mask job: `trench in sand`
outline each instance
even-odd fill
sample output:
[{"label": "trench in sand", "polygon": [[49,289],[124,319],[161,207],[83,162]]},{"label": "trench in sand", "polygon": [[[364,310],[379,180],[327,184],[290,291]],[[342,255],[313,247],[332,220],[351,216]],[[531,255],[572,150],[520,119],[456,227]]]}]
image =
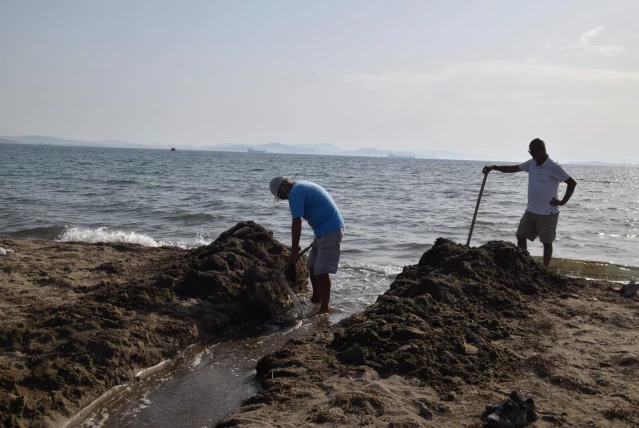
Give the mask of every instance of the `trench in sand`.
[{"label": "trench in sand", "polygon": [[[189,348],[167,364],[162,371],[153,374],[139,382],[118,387],[107,399],[82,412],[68,427],[104,428],[124,426],[155,426],[160,427],[187,426],[210,427],[229,414],[243,401],[254,395],[260,390],[255,380],[255,365],[260,358],[279,349],[289,340],[326,327],[329,323],[325,318],[312,317],[314,308],[306,299],[303,303],[307,318],[295,326],[282,327],[270,326],[262,327],[258,335],[253,331],[237,332],[240,339],[224,341],[207,347],[197,346]],[[376,298],[375,289],[380,294],[386,290],[393,277],[378,275],[370,278],[371,272],[353,269],[343,269],[337,278],[350,285],[334,292],[336,313],[330,321],[335,322],[353,313],[361,311]],[[602,263],[557,259],[553,263],[554,269],[562,273],[596,279],[627,281],[637,276],[639,269],[630,267]],[[369,290],[368,294],[359,296],[359,304],[354,305],[351,299],[356,290],[360,290],[355,281],[361,281]]]}]

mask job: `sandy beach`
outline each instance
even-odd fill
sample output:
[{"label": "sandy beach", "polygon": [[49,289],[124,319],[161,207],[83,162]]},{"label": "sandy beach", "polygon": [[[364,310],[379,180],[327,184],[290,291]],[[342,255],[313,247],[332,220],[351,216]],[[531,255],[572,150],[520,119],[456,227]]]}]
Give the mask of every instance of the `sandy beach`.
[{"label": "sandy beach", "polygon": [[[188,251],[173,247],[150,248],[132,244],[106,244],[66,243],[32,240],[0,240],[0,246],[8,251],[0,260],[0,420],[0,426],[62,426],[74,414],[113,386],[135,381],[135,373],[169,358],[192,343],[210,341],[228,334],[234,326],[262,322],[287,315],[292,309],[290,299],[275,283],[246,276],[245,271],[267,272],[283,265],[288,256],[286,247],[273,239],[271,233],[252,222],[240,223],[208,246]],[[289,283],[297,293],[305,290],[306,269],[301,260],[296,268],[287,271]]]},{"label": "sandy beach", "polygon": [[[514,245],[496,241],[471,249],[440,238],[416,265],[405,267],[386,293],[364,311],[290,342],[280,350],[259,360],[256,375],[264,391],[246,401],[218,426],[381,426],[480,427],[485,405],[503,400],[512,391],[535,399],[540,419],[530,426],[622,427],[639,423],[637,380],[639,376],[638,298],[624,298],[612,289],[613,284],[566,277],[548,270]],[[150,248],[127,244],[96,244],[22,240],[0,240],[0,246],[11,251],[0,259],[0,320],[0,423],[6,426],[62,426],[74,414],[113,386],[135,381],[135,372],[171,357],[191,344],[223,337],[230,327],[265,322],[291,310],[290,299],[277,288],[246,273],[256,266],[265,272],[283,265],[288,249],[257,223],[238,223],[209,246],[193,250],[166,247]],[[306,290],[306,271],[301,262],[289,282],[298,293]]]}]

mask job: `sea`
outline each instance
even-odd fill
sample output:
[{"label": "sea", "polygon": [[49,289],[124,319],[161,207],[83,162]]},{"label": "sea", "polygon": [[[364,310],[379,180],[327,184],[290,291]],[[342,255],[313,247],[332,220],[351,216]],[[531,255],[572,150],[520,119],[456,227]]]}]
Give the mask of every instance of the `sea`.
[{"label": "sea", "polygon": [[[206,245],[241,220],[252,220],[271,230],[279,241],[290,244],[290,213],[285,200],[275,204],[268,185],[271,178],[278,175],[319,183],[331,194],[346,221],[339,272],[334,276],[331,304],[335,312],[327,318],[309,317],[292,327],[267,326],[259,338],[233,340],[207,347],[192,347],[139,385],[125,385],[69,426],[100,427],[143,426],[170,427],[177,426],[210,427],[259,389],[254,380],[255,361],[291,338],[365,309],[382,294],[405,265],[415,264],[440,236],[466,244],[484,175],[482,169],[486,162],[436,159],[385,158],[201,151],[71,147],[43,145],[0,144],[0,237],[93,242],[129,242],[151,247],[168,245],[189,248]],[[565,164],[564,168],[579,183],[570,202],[562,208],[551,267],[565,274],[622,281],[634,278],[639,269],[639,167]],[[487,177],[472,236],[473,247],[494,240],[516,241],[515,231],[526,206],[527,175],[492,172]],[[313,239],[312,229],[303,225],[301,245],[306,247]],[[541,243],[529,243],[529,252],[538,258],[542,253]],[[528,159],[524,144],[521,159],[512,160],[515,165]]]}]

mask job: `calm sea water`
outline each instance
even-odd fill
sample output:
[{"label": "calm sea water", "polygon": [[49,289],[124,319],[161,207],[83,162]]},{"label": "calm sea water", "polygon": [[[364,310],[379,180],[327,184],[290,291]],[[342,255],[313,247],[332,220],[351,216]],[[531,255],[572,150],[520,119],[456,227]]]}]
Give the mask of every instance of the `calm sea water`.
[{"label": "calm sea water", "polygon": [[[400,266],[415,262],[437,237],[442,236],[465,243],[482,178],[482,162],[412,159],[403,159],[182,151],[55,147],[55,146],[0,145],[0,235],[83,241],[120,240],[150,245],[169,244],[188,246],[206,244],[241,220],[253,220],[274,231],[276,239],[290,243],[290,220],[287,203],[274,204],[268,186],[269,179],[278,174],[319,183],[331,193],[346,221],[343,266]],[[566,170],[579,182],[575,195],[560,216],[556,253],[557,257],[639,265],[639,168],[565,165]],[[526,202],[526,173],[507,175],[492,172],[488,179],[473,236],[473,245],[494,239],[514,240],[514,233]],[[303,244],[312,240],[312,231],[306,226],[303,231]],[[532,254],[541,254],[541,245],[531,244]],[[521,161],[528,159],[523,146]]]},{"label": "calm sea water", "polygon": [[[482,162],[213,152],[0,145],[0,236],[95,242],[100,241],[136,242],[148,246],[167,245],[194,246],[207,244],[241,220],[253,220],[270,229],[281,242],[290,243],[290,217],[287,203],[274,204],[267,183],[278,174],[319,183],[331,193],[345,219],[346,227],[340,271],[334,278],[331,323],[362,309],[384,291],[403,265],[416,263],[437,237],[446,237],[465,244],[482,179]],[[226,352],[203,351],[179,373],[158,380],[155,387],[144,390],[135,398],[120,401],[118,409],[102,412],[88,424],[104,426],[209,426],[256,390],[251,381],[252,362],[278,342],[271,333],[247,355],[239,352],[246,344],[226,345]],[[576,192],[561,214],[555,250],[555,257],[639,266],[639,168],[565,165],[565,169],[579,182]],[[514,232],[526,205],[527,174],[489,174],[473,236],[473,246],[495,239],[514,241]],[[197,412],[187,405],[194,395],[212,404]],[[218,373],[220,367],[243,367],[232,376],[236,383]],[[210,385],[223,380],[225,385],[222,401]],[[302,246],[312,241],[311,228],[303,227]],[[206,384],[189,382],[189,376],[200,378],[208,372]],[[532,255],[541,255],[541,244],[528,245]],[[300,326],[300,331],[312,327],[312,322]],[[522,145],[522,161],[528,159]],[[239,355],[250,363],[242,365]],[[196,366],[204,370],[191,374]]]}]

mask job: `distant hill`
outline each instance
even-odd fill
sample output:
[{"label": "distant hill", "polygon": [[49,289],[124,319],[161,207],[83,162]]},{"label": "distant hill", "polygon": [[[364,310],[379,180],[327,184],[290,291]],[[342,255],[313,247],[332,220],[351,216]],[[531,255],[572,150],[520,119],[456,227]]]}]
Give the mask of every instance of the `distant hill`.
[{"label": "distant hill", "polygon": [[[386,157],[391,153],[399,157],[411,157],[431,159],[458,159],[481,160],[481,156],[440,150],[408,152],[373,148],[363,148],[355,150],[343,150],[333,144],[327,143],[295,144],[284,144],[276,142],[250,145],[246,144],[220,144],[213,146],[197,146],[182,144],[172,144],[176,149],[181,150],[225,151],[234,152],[246,152],[250,149],[271,153],[284,154],[319,155]],[[102,140],[94,141],[65,139],[47,136],[33,135],[25,136],[0,136],[0,139],[11,142],[23,144],[39,144],[73,146],[127,148],[158,149],[167,149],[171,147],[164,144],[154,145],[115,140]]]},{"label": "distant hill", "polygon": [[297,147],[313,149],[322,151],[328,153],[338,153],[342,152],[342,149],[341,149],[336,146],[332,144],[326,143],[317,143],[313,144],[304,144],[294,145]]},{"label": "distant hill", "polygon": [[341,154],[351,156],[360,156],[383,157],[387,157],[390,152],[389,150],[382,150],[370,148],[364,148],[351,151],[346,151],[339,153]]},{"label": "distant hill", "polygon": [[88,141],[63,139],[54,137],[33,135],[26,136],[0,136],[0,139],[8,140],[16,143],[27,144],[45,144],[52,145],[75,146],[86,146],[90,147],[94,146],[101,147],[130,148],[157,148],[155,146],[116,140],[110,140]]},{"label": "distant hill", "polygon": [[312,147],[312,145],[299,146],[287,145],[279,143],[267,143],[265,144],[250,145],[242,144],[238,145],[224,144],[213,146],[207,146],[199,148],[201,150],[223,151],[238,152],[245,152],[249,149],[260,150],[265,150],[269,153],[290,154],[321,154],[326,155],[335,154],[339,154],[318,149]]},{"label": "distant hill", "polygon": [[[432,159],[468,160],[492,162],[497,159],[492,160],[485,155],[457,152],[446,150],[422,150],[409,152],[372,148],[363,148],[355,150],[343,150],[333,144],[327,143],[295,144],[284,144],[276,142],[257,144],[223,144],[204,146],[196,146],[184,144],[174,144],[170,146],[166,144],[151,145],[117,140],[106,140],[90,141],[65,139],[47,136],[28,135],[26,136],[0,136],[0,144],[62,145],[69,146],[127,148],[168,150],[172,146],[179,150],[214,151],[246,152],[250,149],[278,154],[325,155],[379,157],[387,157],[391,153],[399,158],[415,156],[415,158]],[[639,166],[639,164],[603,162],[599,161],[582,162],[564,162],[562,164],[604,166]]]},{"label": "distant hill", "polygon": [[[343,150],[331,143],[319,143],[292,145],[275,142],[250,145],[246,144],[221,144],[210,146],[174,145],[179,150],[194,150],[240,152],[246,152],[250,149],[271,153],[284,154],[324,155],[388,157],[389,153],[399,156],[413,156],[417,158],[426,158],[433,159],[439,156],[426,152],[411,152],[384,150],[373,148],[365,148],[354,150]],[[163,145],[151,145],[115,140],[100,140],[96,141],[72,140],[46,136],[32,135],[25,136],[0,136],[0,138],[11,142],[23,144],[39,144],[73,146],[100,147],[129,148],[169,149]]]}]

